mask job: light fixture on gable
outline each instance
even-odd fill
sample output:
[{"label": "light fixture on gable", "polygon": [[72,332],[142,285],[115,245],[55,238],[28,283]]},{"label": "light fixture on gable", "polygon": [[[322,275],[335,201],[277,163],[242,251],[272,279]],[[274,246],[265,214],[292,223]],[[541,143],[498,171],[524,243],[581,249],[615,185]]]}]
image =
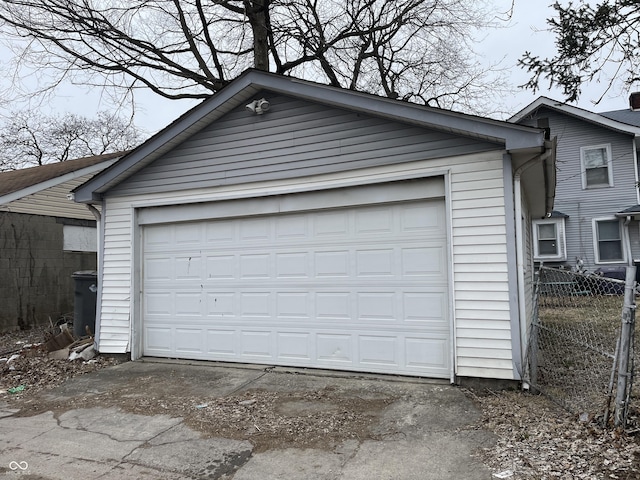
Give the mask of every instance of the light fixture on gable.
[{"label": "light fixture on gable", "polygon": [[246,109],[251,111],[259,115],[260,115],[269,110],[271,104],[264,98],[258,100],[254,100],[246,105]]}]

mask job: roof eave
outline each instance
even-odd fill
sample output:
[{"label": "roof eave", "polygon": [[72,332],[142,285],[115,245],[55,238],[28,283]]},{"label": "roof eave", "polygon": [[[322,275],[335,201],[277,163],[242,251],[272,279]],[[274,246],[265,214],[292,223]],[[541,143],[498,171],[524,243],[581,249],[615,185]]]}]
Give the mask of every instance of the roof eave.
[{"label": "roof eave", "polygon": [[580,119],[621,133],[633,135],[635,138],[640,137],[640,127],[636,127],[631,125],[616,121],[595,113],[545,97],[540,97],[511,117],[507,121],[511,123],[517,123],[540,108],[544,107],[561,112]]},{"label": "roof eave", "polygon": [[62,184],[66,182],[92,173],[97,173],[116,162],[119,158],[114,158],[109,160],[82,168],[48,180],[35,184],[0,197],[0,205],[8,204],[9,203],[58,185]]}]

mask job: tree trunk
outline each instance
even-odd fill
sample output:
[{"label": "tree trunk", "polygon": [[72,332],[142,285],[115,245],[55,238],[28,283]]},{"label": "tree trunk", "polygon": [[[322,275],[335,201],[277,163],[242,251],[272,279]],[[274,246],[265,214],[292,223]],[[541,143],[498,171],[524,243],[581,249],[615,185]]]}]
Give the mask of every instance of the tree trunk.
[{"label": "tree trunk", "polygon": [[269,71],[269,52],[268,35],[270,27],[269,14],[269,0],[244,0],[245,11],[252,29],[254,52],[254,68],[258,70]]}]

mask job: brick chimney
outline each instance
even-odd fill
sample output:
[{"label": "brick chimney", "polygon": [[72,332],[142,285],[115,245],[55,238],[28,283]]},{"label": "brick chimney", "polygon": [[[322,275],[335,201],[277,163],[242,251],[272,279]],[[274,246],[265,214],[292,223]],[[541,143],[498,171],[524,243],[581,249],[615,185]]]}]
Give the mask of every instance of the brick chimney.
[{"label": "brick chimney", "polygon": [[630,109],[633,111],[640,110],[640,92],[634,92],[630,94],[629,99]]}]

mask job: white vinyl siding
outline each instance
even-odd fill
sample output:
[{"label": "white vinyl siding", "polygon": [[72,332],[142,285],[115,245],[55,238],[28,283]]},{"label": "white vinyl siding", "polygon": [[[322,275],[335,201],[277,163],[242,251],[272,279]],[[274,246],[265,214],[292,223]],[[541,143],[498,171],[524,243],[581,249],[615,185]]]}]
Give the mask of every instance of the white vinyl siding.
[{"label": "white vinyl siding", "polygon": [[596,187],[609,186],[613,186],[613,165],[611,155],[611,144],[582,147],[580,150],[582,182],[584,189]]},{"label": "white vinyl siding", "polygon": [[267,194],[286,193],[347,184],[357,185],[411,177],[415,178],[436,176],[449,171],[450,191],[448,201],[451,238],[454,338],[456,375],[467,376],[512,379],[510,309],[506,241],[502,151],[449,157],[310,177],[184,191],[112,197],[106,197],[103,293],[101,305],[101,327],[100,350],[105,353],[123,353],[131,350],[130,322],[140,314],[134,310],[134,269],[139,268],[132,260],[135,238],[134,207],[214,201],[236,198],[249,198]]}]

